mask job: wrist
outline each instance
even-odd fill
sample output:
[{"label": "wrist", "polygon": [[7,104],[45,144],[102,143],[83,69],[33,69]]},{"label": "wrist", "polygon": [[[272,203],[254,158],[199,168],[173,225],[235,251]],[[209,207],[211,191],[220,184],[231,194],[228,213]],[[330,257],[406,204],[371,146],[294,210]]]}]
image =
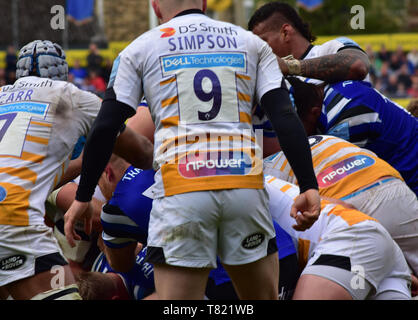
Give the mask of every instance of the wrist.
[{"label": "wrist", "polygon": [[301,61],[295,59],[291,59],[289,60],[285,60],[285,62],[288,68],[288,73],[289,75],[298,76],[302,75],[302,70]]}]

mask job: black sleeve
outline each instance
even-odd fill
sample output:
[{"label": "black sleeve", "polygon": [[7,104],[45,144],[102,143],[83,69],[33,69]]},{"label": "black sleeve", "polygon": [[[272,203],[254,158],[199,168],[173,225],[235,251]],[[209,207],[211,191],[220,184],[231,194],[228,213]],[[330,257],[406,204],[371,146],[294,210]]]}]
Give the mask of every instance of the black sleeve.
[{"label": "black sleeve", "polygon": [[261,106],[268,117],[277,135],[281,148],[289,162],[294,172],[298,182],[301,194],[309,189],[318,189],[318,186],[313,166],[311,151],[304,128],[298,116],[292,107],[288,92],[286,89],[281,88],[272,90],[265,94],[261,100]]},{"label": "black sleeve", "polygon": [[93,194],[98,181],[108,162],[112,154],[115,142],[119,132],[123,130],[126,119],[134,115],[135,111],[129,106],[117,101],[112,88],[107,90],[100,110],[87,138],[84,150],[80,180],[76,195],[76,200],[83,202],[87,202],[91,200]]}]

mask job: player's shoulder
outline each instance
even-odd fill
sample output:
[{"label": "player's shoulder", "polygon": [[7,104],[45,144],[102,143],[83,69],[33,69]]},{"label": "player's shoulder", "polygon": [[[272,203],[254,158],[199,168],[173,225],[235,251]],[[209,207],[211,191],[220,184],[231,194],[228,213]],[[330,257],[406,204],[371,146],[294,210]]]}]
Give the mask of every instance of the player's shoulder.
[{"label": "player's shoulder", "polygon": [[150,41],[154,40],[157,35],[158,29],[158,27],[157,27],[147,31],[140,35],[131,42],[120,52],[119,56],[126,56],[130,57],[135,56],[139,53],[141,52],[145,52],[149,51],[150,47]]},{"label": "player's shoulder", "polygon": [[332,39],[325,42],[324,43],[313,46],[312,51],[311,49],[312,53],[313,54],[317,53],[318,55],[325,54],[329,54],[336,53],[344,49],[353,48],[361,50],[361,47],[353,40],[347,37],[337,37],[339,38]]}]

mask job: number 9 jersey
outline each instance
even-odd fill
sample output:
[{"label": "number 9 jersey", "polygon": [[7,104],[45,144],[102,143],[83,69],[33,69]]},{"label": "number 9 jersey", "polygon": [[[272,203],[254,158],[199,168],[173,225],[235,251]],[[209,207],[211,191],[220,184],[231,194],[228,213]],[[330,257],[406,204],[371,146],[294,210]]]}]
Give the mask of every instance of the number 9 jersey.
[{"label": "number 9 jersey", "polygon": [[87,134],[101,106],[101,101],[97,96],[83,91],[67,82],[35,77],[22,77],[12,85],[0,87],[0,225],[27,226],[44,224],[45,202],[52,189],[60,180],[67,167],[74,147],[79,137]]},{"label": "number 9 jersey", "polygon": [[251,115],[252,106],[260,100],[266,92],[282,87],[283,77],[274,54],[268,44],[250,32],[231,24],[214,20],[199,12],[189,12],[177,16],[168,22],[140,36],[123,51],[115,61],[110,79],[109,88],[113,89],[116,100],[136,109],[143,96],[146,98],[156,127],[154,153],[154,169],[158,170],[155,177],[154,196],[159,197],[195,191],[241,188],[260,189],[264,187],[262,169],[262,152],[256,141],[256,136],[252,128]]}]

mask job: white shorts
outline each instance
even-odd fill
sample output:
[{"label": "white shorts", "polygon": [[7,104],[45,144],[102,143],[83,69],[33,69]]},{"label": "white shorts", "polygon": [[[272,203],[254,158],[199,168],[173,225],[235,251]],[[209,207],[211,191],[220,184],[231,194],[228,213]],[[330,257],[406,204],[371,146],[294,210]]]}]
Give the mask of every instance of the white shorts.
[{"label": "white shorts", "polygon": [[408,263],[416,276],[418,273],[418,200],[415,194],[402,180],[394,179],[360,193],[347,199],[342,200],[353,205],[360,211],[378,220],[387,230],[402,250]]},{"label": "white shorts", "polygon": [[232,190],[209,191],[185,193],[154,200],[149,223],[149,228],[147,260],[152,263],[163,263],[175,266],[201,268],[216,268],[217,254],[223,264],[232,265],[240,265],[253,262],[277,251],[274,226],[268,208],[268,194],[265,189],[230,189]]},{"label": "white shorts", "polygon": [[[400,249],[387,232],[381,225],[373,221],[368,220],[340,230],[327,230],[322,236],[320,241],[314,251],[313,255],[308,261],[307,265],[302,274],[313,274],[330,280],[344,287],[355,300],[374,299],[382,292],[389,290],[388,283],[393,285],[393,291],[399,291],[408,295],[407,289],[411,281],[410,270]],[[389,283],[387,279],[392,279]]]},{"label": "white shorts", "polygon": [[59,265],[66,265],[67,263],[62,254],[51,228],[44,225],[20,226],[0,225],[0,287],[18,280],[30,277],[36,274],[48,271],[54,266]]}]

